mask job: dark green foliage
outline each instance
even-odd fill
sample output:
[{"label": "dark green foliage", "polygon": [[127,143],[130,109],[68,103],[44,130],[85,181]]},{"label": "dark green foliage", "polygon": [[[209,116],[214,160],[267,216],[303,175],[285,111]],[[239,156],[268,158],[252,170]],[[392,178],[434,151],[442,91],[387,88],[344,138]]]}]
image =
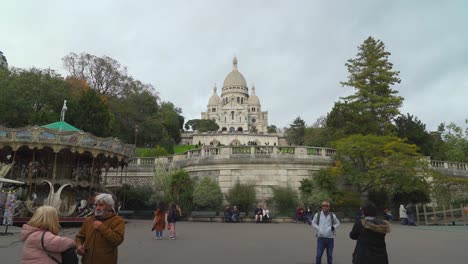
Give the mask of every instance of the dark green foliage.
[{"label": "dark green foliage", "polygon": [[305,126],[305,122],[299,117],[297,117],[286,131],[286,135],[290,144],[300,146],[304,144]]},{"label": "dark green foliage", "polygon": [[[192,208],[193,204],[194,188],[194,182],[186,171],[182,170],[179,170],[171,175],[169,186],[170,191],[169,193],[171,201],[177,204],[186,212],[190,212]],[[222,194],[221,197],[222,200]]]},{"label": "dark green foliage", "polygon": [[269,125],[267,128],[267,133],[277,133],[277,127],[274,125]]},{"label": "dark green foliage", "polygon": [[212,210],[216,211],[221,209],[222,201],[223,198],[220,187],[216,181],[208,177],[205,177],[196,183],[193,195],[193,205],[195,209],[200,210]]},{"label": "dark green foliage", "polygon": [[205,132],[218,131],[219,129],[219,125],[214,121],[210,119],[193,119],[188,121],[185,125],[185,129],[187,130],[192,129],[193,131],[197,130],[199,132]]},{"label": "dark green foliage", "polygon": [[114,115],[111,113],[107,102],[103,100],[100,94],[96,91],[90,89],[82,92],[78,99],[69,103],[67,114],[67,119],[74,123],[72,124],[84,131],[89,132],[97,136],[103,137],[107,137],[111,136],[111,129],[114,123]]},{"label": "dark green foliage", "polygon": [[[457,162],[468,162],[468,128],[463,129],[463,128],[453,123],[446,125],[443,123],[439,125],[437,132],[432,134],[435,138],[435,144],[434,151],[432,154],[432,158],[436,160],[443,160]],[[468,119],[465,123],[468,124]]]},{"label": "dark green foliage", "polygon": [[248,212],[252,211],[255,207],[256,201],[256,194],[254,186],[249,184],[241,184],[240,182],[236,182],[232,188],[228,192],[226,195],[226,199],[231,206],[237,206],[241,212]]},{"label": "dark green foliage", "polygon": [[169,154],[169,152],[164,148],[158,145],[157,145],[153,148],[143,148],[137,149],[137,153],[136,153],[138,157],[156,157],[165,156]]},{"label": "dark green foliage", "polygon": [[360,210],[358,209],[362,206],[361,193],[354,191],[344,190],[340,190],[340,191],[337,196],[336,194],[334,201],[332,203],[332,211],[339,212],[344,212],[344,213],[347,217],[351,218],[355,217],[355,214]]},{"label": "dark green foliage", "polygon": [[396,135],[400,138],[407,139],[409,144],[413,144],[417,145],[420,149],[421,153],[426,156],[430,156],[433,151],[434,139],[426,130],[426,126],[416,117],[407,113],[406,117],[403,115],[399,116],[395,119],[396,129]]},{"label": "dark green foliage", "polygon": [[272,187],[273,196],[272,196],[271,200],[274,204],[276,209],[280,215],[293,216],[294,216],[295,210],[298,204],[298,192],[289,186],[285,187],[281,187],[277,186],[279,187]]},{"label": "dark green foliage", "polygon": [[405,205],[411,202],[415,204],[422,203],[428,203],[432,200],[430,198],[429,191],[427,190],[413,190],[415,191],[405,192],[397,192],[393,194],[392,198],[392,202],[396,205],[402,204]]},{"label": "dark green foliage", "polygon": [[392,123],[393,119],[399,114],[399,108],[402,104],[403,98],[395,94],[399,93],[390,86],[400,82],[398,71],[392,71],[393,64],[388,61],[390,53],[385,50],[384,42],[368,37],[360,47],[356,58],[348,60],[346,64],[349,73],[348,80],[341,83],[344,86],[348,86],[356,89],[355,94],[342,98],[344,102],[337,102],[327,117],[326,125],[335,138],[340,138],[348,135],[357,134],[364,134],[389,135],[393,133],[394,127]]},{"label": "dark green foliage", "polygon": [[361,193],[371,190],[386,188],[389,192],[414,190],[414,188],[424,188],[425,183],[425,179],[431,175],[428,165],[417,151],[416,145],[411,145],[396,137],[369,135],[364,136],[360,135],[353,135],[337,141],[335,145],[336,151],[336,162],[332,170],[335,174],[344,178],[347,183],[351,184]]},{"label": "dark green foliage", "polygon": [[301,196],[301,201],[307,206],[315,208],[319,207],[323,200],[327,200],[333,203],[340,198],[340,191],[337,186],[338,183],[336,175],[332,173],[331,169],[322,169],[313,174],[311,177],[301,180],[299,189]]},{"label": "dark green foliage", "polygon": [[118,196],[120,201],[122,201],[123,209],[128,210],[153,210],[156,206],[157,202],[150,199],[153,194],[153,189],[149,186],[134,187],[129,185],[125,185],[120,188],[117,191]]},{"label": "dark green foliage", "polygon": [[16,69],[0,71],[0,124],[9,127],[19,127],[37,125],[43,125],[54,122],[59,121],[60,113],[63,103],[68,97],[69,88],[67,84],[60,75],[49,69],[43,70],[33,68],[29,70]]}]

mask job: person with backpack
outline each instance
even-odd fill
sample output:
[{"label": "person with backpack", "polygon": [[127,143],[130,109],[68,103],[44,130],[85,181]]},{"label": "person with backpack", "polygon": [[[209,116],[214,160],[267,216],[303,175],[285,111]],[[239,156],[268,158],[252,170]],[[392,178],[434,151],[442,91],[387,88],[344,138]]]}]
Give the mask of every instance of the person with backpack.
[{"label": "person with backpack", "polygon": [[59,228],[58,213],[54,207],[48,206],[42,206],[37,208],[32,217],[27,224],[24,224],[21,231],[21,239],[24,243],[21,263],[25,264],[30,263],[55,264],[60,263],[66,263],[62,257],[62,252],[69,251],[74,255],[76,263],[78,263],[78,259],[75,252],[75,242],[70,238],[58,236]]},{"label": "person with backpack", "polygon": [[326,248],[327,251],[327,264],[333,264],[334,237],[336,228],[341,224],[334,213],[330,212],[330,202],[326,200],[322,202],[322,210],[315,214],[312,221],[312,225],[316,230],[317,243],[316,264],[321,264],[321,260],[323,253]]}]

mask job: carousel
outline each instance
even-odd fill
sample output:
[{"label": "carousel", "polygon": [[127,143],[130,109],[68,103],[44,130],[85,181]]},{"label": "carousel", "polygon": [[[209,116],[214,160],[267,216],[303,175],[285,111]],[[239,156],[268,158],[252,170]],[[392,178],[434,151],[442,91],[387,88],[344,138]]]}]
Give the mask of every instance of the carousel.
[{"label": "carousel", "polygon": [[121,179],[126,175],[127,161],[134,153],[134,145],[125,144],[116,138],[100,138],[79,129],[69,124],[64,121],[66,106],[64,103],[60,121],[48,125],[17,128],[9,128],[0,126],[0,208],[0,224],[9,225],[27,220],[38,206],[49,205],[54,207],[58,210],[61,222],[69,220],[75,222],[80,218],[87,216],[92,210],[93,198],[96,192],[106,192],[111,193],[114,188],[120,187],[120,184],[107,184],[107,177],[108,173],[120,174]]}]

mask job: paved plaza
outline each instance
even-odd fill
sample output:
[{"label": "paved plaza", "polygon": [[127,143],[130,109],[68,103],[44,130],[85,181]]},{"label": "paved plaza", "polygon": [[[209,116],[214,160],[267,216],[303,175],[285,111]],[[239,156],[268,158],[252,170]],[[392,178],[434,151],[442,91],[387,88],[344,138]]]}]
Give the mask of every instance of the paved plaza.
[{"label": "paved plaza", "polygon": [[[254,264],[262,263],[275,264],[310,264],[314,263],[316,243],[314,232],[310,226],[303,224],[260,224],[244,223],[238,224],[177,222],[177,232],[178,236],[176,240],[167,240],[167,231],[165,231],[166,240],[154,240],[151,230],[151,220],[129,220],[126,226],[126,235],[124,243],[119,247],[119,263],[128,263],[132,264],[145,263],[189,263]],[[438,263],[458,264],[467,263],[468,255],[468,227],[410,227],[396,224],[392,227],[392,231],[387,237],[387,247],[391,263],[432,264]],[[19,228],[11,228],[14,234],[10,236],[0,236],[0,264],[20,263],[22,244],[19,240]],[[355,242],[347,238],[353,224],[345,222],[338,230],[335,246],[334,263],[339,264],[351,263],[351,255],[354,248]],[[65,228],[63,234],[69,237],[73,237],[79,228]],[[326,263],[325,255],[321,263]],[[0,231],[5,227],[1,226]]]}]

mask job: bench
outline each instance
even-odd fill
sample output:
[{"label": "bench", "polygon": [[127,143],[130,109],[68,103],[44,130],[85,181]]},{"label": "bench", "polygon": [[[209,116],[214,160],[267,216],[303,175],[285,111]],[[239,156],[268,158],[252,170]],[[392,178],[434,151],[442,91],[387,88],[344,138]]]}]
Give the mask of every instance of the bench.
[{"label": "bench", "polygon": [[217,217],[217,212],[213,211],[192,211],[191,214],[192,221],[206,221],[213,222],[213,219],[218,218],[220,217],[218,215]]}]

